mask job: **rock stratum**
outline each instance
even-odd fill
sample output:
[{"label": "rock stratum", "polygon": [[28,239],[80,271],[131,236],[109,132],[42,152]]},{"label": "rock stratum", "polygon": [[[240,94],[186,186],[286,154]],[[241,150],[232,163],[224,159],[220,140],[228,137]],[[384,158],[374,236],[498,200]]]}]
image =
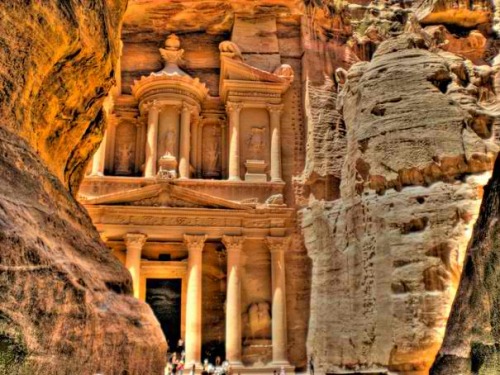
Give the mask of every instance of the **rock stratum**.
[{"label": "rock stratum", "polygon": [[73,199],[88,161],[102,138],[106,117],[103,103],[114,82],[113,70],[118,56],[120,25],[127,1],[117,0],[79,1],[14,1],[0,3],[0,171],[2,178],[0,193],[0,373],[11,374],[163,374],[166,346],[162,332],[149,307],[131,297],[131,276],[104,246],[84,209]]}]

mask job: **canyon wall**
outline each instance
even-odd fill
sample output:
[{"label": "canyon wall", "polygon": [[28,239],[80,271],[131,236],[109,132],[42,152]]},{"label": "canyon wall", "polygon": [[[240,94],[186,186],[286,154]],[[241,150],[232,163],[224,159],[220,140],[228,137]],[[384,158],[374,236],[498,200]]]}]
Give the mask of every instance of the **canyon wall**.
[{"label": "canyon wall", "polygon": [[0,171],[2,178],[0,189],[0,343],[0,372],[11,374],[159,374],[164,372],[166,345],[162,332],[149,307],[131,297],[131,276],[105,247],[85,210],[75,201],[74,197],[88,160],[102,138],[106,117],[103,102],[114,83],[113,74],[119,48],[120,23],[127,4],[122,0],[72,1],[14,1],[0,2]]},{"label": "canyon wall", "polygon": [[[308,339],[308,354],[314,357],[317,371],[324,373],[368,371],[375,373],[427,374],[442,343],[447,319],[458,284],[467,247],[483,194],[483,187],[488,180],[498,149],[498,106],[495,87],[497,69],[493,61],[497,48],[492,29],[492,12],[488,3],[479,3],[472,7],[462,4],[427,2],[406,3],[407,8],[386,4],[348,4],[345,9],[349,16],[341,17],[337,9],[331,18],[344,23],[345,40],[330,48],[329,58],[333,67],[350,68],[348,72],[340,69],[311,85],[305,95],[306,111],[309,99],[308,138],[306,166],[302,181],[310,195],[306,208],[301,211],[304,238],[312,264],[311,306]],[[334,149],[325,154],[324,150],[333,145]]]}]

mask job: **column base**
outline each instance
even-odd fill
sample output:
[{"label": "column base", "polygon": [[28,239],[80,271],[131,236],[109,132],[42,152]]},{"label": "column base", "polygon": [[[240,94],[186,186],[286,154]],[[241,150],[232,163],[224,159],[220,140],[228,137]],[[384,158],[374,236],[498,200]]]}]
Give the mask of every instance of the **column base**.
[{"label": "column base", "polygon": [[240,177],[238,176],[232,176],[234,177],[229,177],[228,181],[242,181]]},{"label": "column base", "polygon": [[96,172],[98,173],[93,173],[88,176],[90,177],[104,177],[104,173],[100,172]]},{"label": "column base", "polygon": [[272,178],[270,182],[277,183],[283,183],[284,181],[280,178]]}]

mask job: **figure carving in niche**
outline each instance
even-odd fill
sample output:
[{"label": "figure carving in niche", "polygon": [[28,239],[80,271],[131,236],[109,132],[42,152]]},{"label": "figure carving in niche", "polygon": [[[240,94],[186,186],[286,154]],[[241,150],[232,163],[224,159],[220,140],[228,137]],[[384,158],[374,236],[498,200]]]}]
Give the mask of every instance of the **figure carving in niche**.
[{"label": "figure carving in niche", "polygon": [[259,302],[251,304],[249,308],[247,313],[248,317],[246,320],[247,324],[246,337],[248,339],[271,339],[271,325],[270,304],[267,302]]},{"label": "figure carving in niche", "polygon": [[220,158],[220,140],[219,142],[220,135],[216,126],[211,126],[210,131],[205,150],[204,176],[209,177],[216,177],[220,176],[219,160]]},{"label": "figure carving in niche", "polygon": [[251,133],[248,139],[247,143],[250,153],[254,159],[263,159],[263,152],[265,147],[265,143],[264,136],[265,128],[259,128],[255,127],[251,129]]},{"label": "figure carving in niche", "polygon": [[166,157],[170,156],[174,156],[175,142],[175,133],[171,130],[169,130],[166,135],[165,138],[165,151],[164,156]]},{"label": "figure carving in niche", "polygon": [[118,153],[118,164],[116,172],[118,174],[129,174],[130,172],[130,162],[132,154],[132,145],[130,144],[122,144],[119,146]]}]

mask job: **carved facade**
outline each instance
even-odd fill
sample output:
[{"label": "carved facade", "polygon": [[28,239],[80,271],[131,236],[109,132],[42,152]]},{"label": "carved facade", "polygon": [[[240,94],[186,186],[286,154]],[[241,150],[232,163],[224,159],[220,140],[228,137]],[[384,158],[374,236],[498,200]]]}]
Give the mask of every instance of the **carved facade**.
[{"label": "carved facade", "polygon": [[[132,273],[135,297],[146,300],[149,279],[179,279],[181,284],[180,337],[185,338],[186,362],[200,364],[206,357],[219,355],[240,371],[256,371],[271,372],[284,366],[290,370],[294,367],[288,357],[285,255],[290,247],[290,240],[296,231],[295,211],[284,197],[292,182],[283,178],[281,130],[285,95],[294,81],[294,73],[290,65],[280,64],[271,73],[246,63],[237,44],[225,40],[219,46],[220,70],[218,95],[210,94],[206,84],[181,69],[186,62],[180,38],[171,33],[159,51],[164,64],[163,69],[143,76],[132,84],[130,94],[114,95],[114,105],[105,139],[97,153],[80,190],[81,199],[106,243]],[[170,347],[175,347],[177,337],[168,337]]]}]

